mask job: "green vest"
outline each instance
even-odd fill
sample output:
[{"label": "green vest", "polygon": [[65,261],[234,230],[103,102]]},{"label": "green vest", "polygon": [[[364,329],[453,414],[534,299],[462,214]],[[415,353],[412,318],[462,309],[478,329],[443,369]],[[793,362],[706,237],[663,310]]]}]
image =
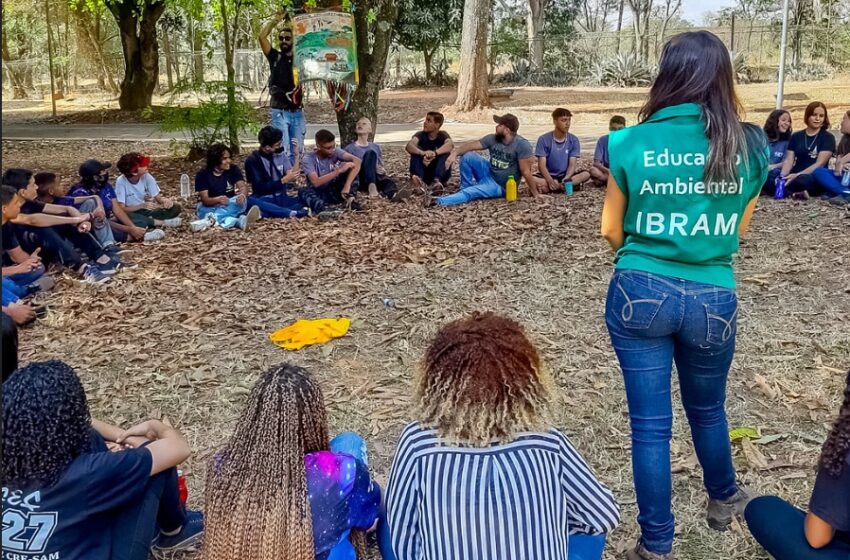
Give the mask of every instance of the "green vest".
[{"label": "green vest", "polygon": [[762,153],[750,153],[749,164],[738,163],[738,177],[706,185],[703,181],[709,146],[700,106],[696,104],[681,104],[660,109],[641,124],[611,133],[609,143],[611,172],[628,201],[624,221],[625,242],[616,255],[616,268],[640,270],[732,289],[735,285],[731,256],[738,250],[738,227],[749,202],[758,195],[767,175],[767,144]]}]

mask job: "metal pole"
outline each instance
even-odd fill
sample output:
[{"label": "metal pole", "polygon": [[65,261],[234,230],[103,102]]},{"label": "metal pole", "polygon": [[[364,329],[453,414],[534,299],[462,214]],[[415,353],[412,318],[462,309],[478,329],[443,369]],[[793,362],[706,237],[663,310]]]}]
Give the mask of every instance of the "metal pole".
[{"label": "metal pole", "polygon": [[45,0],[45,17],[47,24],[47,32],[48,54],[49,62],[50,86],[50,95],[52,107],[52,116],[56,117],[57,113],[56,110],[55,87],[54,82],[54,68],[52,42],[51,22],[49,8],[49,0]]},{"label": "metal pole", "polygon": [[783,7],[783,18],[781,40],[777,94],[776,97],[776,108],[778,109],[782,108],[784,93],[785,70],[785,66],[787,43],[788,13],[789,13],[789,0],[784,0]]}]

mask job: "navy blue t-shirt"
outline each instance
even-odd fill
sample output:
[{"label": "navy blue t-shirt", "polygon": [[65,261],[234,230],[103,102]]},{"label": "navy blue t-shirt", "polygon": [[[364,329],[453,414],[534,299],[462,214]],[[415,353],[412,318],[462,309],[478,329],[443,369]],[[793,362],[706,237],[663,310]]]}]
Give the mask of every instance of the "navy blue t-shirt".
[{"label": "navy blue t-shirt", "polygon": [[126,538],[126,535],[114,536],[112,532],[115,511],[140,499],[143,495],[150,476],[152,457],[148,449],[141,448],[113,453],[109,452],[86,453],[75,458],[56,484],[51,487],[15,489],[3,487],[3,558],[22,560],[53,558],[60,560],[109,560],[112,538]]},{"label": "navy blue t-shirt", "polygon": [[19,247],[19,243],[14,224],[10,221],[8,221],[2,225],[2,248],[4,252],[15,249],[15,248]]},{"label": "navy blue t-shirt", "polygon": [[806,131],[802,130],[792,134],[788,145],[787,150],[794,152],[796,159],[793,167],[790,173],[797,173],[809,167],[815,163],[820,152],[825,151],[832,153],[836,150],[836,143],[835,138],[832,133],[827,130],[821,130],[814,136],[808,136]]},{"label": "navy blue t-shirt", "polygon": [[207,169],[203,169],[197,172],[195,180],[195,192],[207,191],[209,197],[227,196],[229,198],[236,196],[237,194],[235,186],[238,182],[244,180],[243,174],[237,165],[231,165],[229,169],[220,175],[216,175]]},{"label": "navy blue t-shirt", "polygon": [[848,455],[841,476],[835,477],[822,470],[818,472],[810,502],[809,510],[828,523],[840,534],[843,540],[850,538],[850,455]]}]

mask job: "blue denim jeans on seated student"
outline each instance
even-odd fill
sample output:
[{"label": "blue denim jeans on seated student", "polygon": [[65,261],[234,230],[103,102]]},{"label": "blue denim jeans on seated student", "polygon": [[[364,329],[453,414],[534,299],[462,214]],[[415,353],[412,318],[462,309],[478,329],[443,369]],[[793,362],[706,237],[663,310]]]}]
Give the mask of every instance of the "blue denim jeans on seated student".
[{"label": "blue denim jeans on seated student", "polygon": [[461,179],[459,192],[437,198],[437,203],[441,205],[457,205],[467,203],[474,200],[489,198],[500,198],[505,196],[505,189],[495,181],[491,175],[489,161],[477,153],[467,153],[460,158],[460,175]]},{"label": "blue denim jeans on seated student", "polygon": [[248,196],[248,207],[257,206],[260,210],[263,218],[279,218],[302,217],[308,215],[305,207],[298,200],[283,193],[278,193],[261,197],[255,196]]},{"label": "blue denim jeans on seated student", "polygon": [[16,284],[24,288],[37,280],[43,276],[45,272],[45,267],[39,263],[38,267],[28,272],[21,273],[10,275],[3,278],[8,278]]},{"label": "blue denim jeans on seated student", "polygon": [[833,170],[826,168],[818,168],[813,171],[812,175],[816,183],[825,190],[826,190],[828,195],[835,196],[850,194],[850,187],[843,187],[841,184],[841,176],[837,175]]},{"label": "blue denim jeans on seated student", "polygon": [[6,306],[10,304],[18,302],[21,298],[25,296],[27,289],[23,286],[19,285],[7,276],[2,276],[2,306]]},{"label": "blue denim jeans on seated student", "polygon": [[247,212],[247,200],[242,204],[237,203],[237,197],[231,197],[228,206],[223,206],[209,207],[205,206],[200,202],[197,207],[197,214],[199,218],[203,219],[209,214],[213,214],[216,218],[219,225],[224,229],[231,229],[237,226],[239,216]]},{"label": "blue denim jeans on seated student", "polygon": [[672,363],[676,363],[682,400],[697,456],[703,470],[703,482],[711,499],[726,499],[737,491],[725,410],[725,396],[727,376],[734,354],[738,305],[735,291],[721,287],[634,270],[616,270],[610,282],[606,304],[606,321],[612,344],[623,372],[632,432],[632,460],[642,542],[649,551],[662,554],[671,552],[674,535],[674,518],[671,507],[672,491],[670,449],[673,418],[671,388]]}]

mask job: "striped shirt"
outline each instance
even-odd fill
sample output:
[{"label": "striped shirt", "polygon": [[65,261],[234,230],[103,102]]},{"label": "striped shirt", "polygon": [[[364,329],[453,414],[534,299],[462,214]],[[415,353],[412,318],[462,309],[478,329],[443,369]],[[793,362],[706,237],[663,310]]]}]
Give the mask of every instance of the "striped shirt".
[{"label": "striped shirt", "polygon": [[596,479],[590,468],[565,435],[554,429],[544,433],[523,433],[510,443],[483,448],[460,447],[444,444],[433,430],[426,429],[414,422],[403,430],[394,459],[387,491],[387,510],[393,548],[398,560],[567,560],[570,533],[600,534],[610,532],[619,522],[619,508],[610,490]]}]

